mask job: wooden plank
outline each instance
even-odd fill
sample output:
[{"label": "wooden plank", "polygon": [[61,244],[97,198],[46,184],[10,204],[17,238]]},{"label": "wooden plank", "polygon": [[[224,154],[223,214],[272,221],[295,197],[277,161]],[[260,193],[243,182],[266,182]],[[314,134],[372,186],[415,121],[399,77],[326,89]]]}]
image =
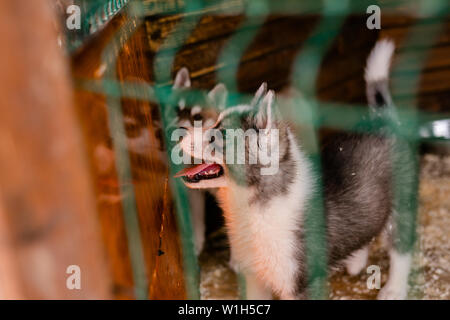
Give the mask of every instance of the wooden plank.
[{"label": "wooden plank", "polygon": [[422,109],[431,112],[438,112],[445,113],[450,117],[450,109],[448,105],[448,101],[450,101],[450,90],[439,92],[434,91],[430,94],[424,93],[418,96],[414,95],[407,95],[403,96],[395,97],[395,103],[407,106],[416,103]]},{"label": "wooden plank", "polygon": [[[177,70],[183,66],[187,66],[191,72],[194,85],[204,88],[209,88],[215,84],[215,72],[221,68],[227,68],[226,64],[219,64],[218,59],[221,52],[227,46],[231,35],[245,31],[239,26],[243,19],[230,16],[204,16],[201,21],[208,21],[199,24],[188,38],[185,44],[179,43],[179,50],[176,55],[173,70]],[[314,23],[317,19],[313,17],[306,19],[275,16],[270,16],[258,32],[256,38],[248,44],[248,48],[244,53],[240,61],[241,66],[238,77],[239,87],[242,91],[252,90],[258,85],[245,76],[252,76],[258,78],[257,71],[265,71],[268,75],[271,70],[258,68],[258,70],[253,69],[248,72],[244,70],[247,62],[261,60],[268,56],[280,54],[285,58],[287,53],[293,58],[310,30],[314,27]],[[163,40],[154,38],[152,50],[158,50]],[[164,53],[159,52],[159,58],[164,60]],[[246,29],[255,27],[250,24],[245,26]],[[290,62],[291,60],[285,60],[284,65]],[[280,33],[284,33],[284,37],[279,37]],[[210,35],[209,40],[205,35]],[[287,78],[282,81],[287,82]],[[289,73],[284,75],[288,77]]]},{"label": "wooden plank", "polygon": [[438,69],[444,69],[450,67],[450,43],[449,45],[427,48],[421,48],[413,50],[407,50],[396,53],[395,58],[396,61],[400,60],[403,61],[404,65],[402,69],[396,69],[399,71],[406,71],[417,70],[418,66],[422,67],[421,62],[417,57],[423,54],[428,55],[423,69],[424,71]]},{"label": "wooden plank", "polygon": [[[425,42],[423,38],[417,40],[414,44],[406,46],[403,39],[413,26],[411,18],[410,23],[406,25],[402,24],[389,29],[381,29],[380,38],[391,38],[396,42],[397,48],[393,63],[395,71],[392,75],[392,81],[404,78],[405,82],[401,86],[397,87],[394,93],[394,100],[400,103],[412,102],[412,97],[417,95],[419,108],[431,111],[444,111],[449,110],[445,100],[432,98],[433,92],[442,97],[442,92],[450,90],[450,44],[446,44],[446,30],[450,27],[448,23],[433,47],[424,47]],[[330,52],[336,58],[326,59],[322,66],[321,74],[326,76],[319,81],[320,84],[327,83],[327,77],[336,78],[335,82],[330,85],[321,87],[319,92],[322,99],[330,101],[365,103],[363,72],[366,58],[371,50],[371,46],[363,48],[357,48],[347,51],[348,57],[340,56],[338,48],[334,47]],[[417,71],[420,67],[422,71],[418,92],[408,80],[412,71]],[[436,30],[436,24],[425,24],[415,19],[419,24],[419,31],[425,34]],[[352,42],[350,38],[353,36],[351,30],[344,30],[339,38],[348,45]],[[424,65],[416,58],[426,51],[428,56]],[[403,62],[402,67],[398,68],[396,63],[401,60]],[[354,39],[360,39],[361,35],[356,34]],[[342,73],[343,77],[335,76]]]},{"label": "wooden plank", "polygon": [[[168,163],[162,141],[158,106],[147,102],[123,98],[121,105],[125,120],[125,126],[128,140],[132,174],[132,180],[124,183],[132,183],[134,187],[147,274],[149,282],[149,297],[153,299],[184,299],[186,295],[181,257],[181,251],[170,190],[167,186],[168,178]],[[125,195],[120,194],[115,165],[115,157],[111,142],[110,129],[107,120],[107,108],[104,96],[77,89],[76,96],[78,114],[83,124],[85,140],[89,150],[88,154],[95,180],[96,198],[103,232],[103,240],[107,250],[107,256],[112,273],[116,299],[134,299],[132,275],[121,201]],[[152,67],[149,61],[148,34],[143,25],[120,50],[117,65],[118,79],[122,81],[144,82],[149,83],[152,77]],[[115,32],[125,23],[124,16],[117,16],[104,31],[72,58],[73,75],[78,79],[102,79],[106,70],[101,60],[101,53]],[[137,150],[131,141],[140,137],[148,137],[144,147]]]},{"label": "wooden plank", "polygon": [[[242,15],[231,16],[221,15],[203,15],[196,25],[194,30],[185,43],[181,43],[175,40],[169,44],[165,42],[165,49],[171,49],[186,45],[189,45],[205,41],[210,42],[214,39],[222,37],[229,36],[236,28],[243,19]],[[146,26],[148,34],[149,48],[152,51],[157,51],[160,47],[162,40],[166,38],[171,34],[182,19],[181,14],[176,16],[158,17],[150,17],[146,19]]]},{"label": "wooden plank", "polygon": [[[287,85],[290,81],[293,62],[303,43],[314,25],[307,16],[277,16],[270,16],[250,46],[241,58],[238,74],[239,89],[243,91],[252,91],[262,81],[268,81],[271,87],[278,88]],[[339,36],[323,61],[317,83],[320,99],[328,101],[351,102],[365,103],[363,72],[367,56],[374,42],[378,31],[365,28],[366,15],[353,15],[346,23]],[[179,50],[176,56],[173,70],[177,70],[182,66],[187,66],[191,71],[194,86],[207,89],[213,86],[216,81],[215,74],[220,68],[226,75],[228,64],[219,64],[217,60],[222,50],[227,47],[229,36],[242,32],[238,17],[205,14],[185,43],[178,44]],[[405,48],[404,37],[411,27],[418,25],[421,33],[425,35],[438,30],[433,18],[414,17],[411,14],[417,11],[414,3],[388,0],[381,3],[383,9],[381,37],[393,38],[397,45],[396,59],[405,58],[414,63],[413,50],[423,50],[426,43],[426,37],[418,37],[411,47]],[[450,44],[448,37],[450,25],[447,18],[447,23],[430,53],[430,57],[425,66],[419,94],[445,90],[446,86],[446,71],[435,73],[429,70],[435,68],[447,68]],[[151,50],[158,51],[163,39],[174,32],[183,15],[160,17],[148,17],[147,27],[151,32]],[[164,55],[159,52],[159,57],[164,60]],[[176,44],[172,44],[169,48],[174,48]],[[404,89],[400,94],[405,94]]]},{"label": "wooden plank", "polygon": [[[75,93],[75,105],[78,117],[82,126],[84,138],[87,147],[90,166],[94,179],[95,197],[102,233],[102,237],[106,252],[106,256],[112,278],[114,297],[120,299],[134,299],[132,274],[122,210],[115,166],[115,159],[108,124],[105,96],[77,89]],[[123,16],[118,16],[110,22],[108,26],[88,43],[72,57],[72,72],[75,79],[101,79],[105,71],[105,67],[101,60],[101,52],[121,25],[125,22]]]},{"label": "wooden plank", "polygon": [[[262,79],[269,82],[269,86],[279,88],[290,82],[294,60],[301,49],[303,43],[313,30],[318,17],[310,16],[282,16],[276,15],[268,18],[246,50],[240,60],[238,75],[239,89],[243,91],[252,91],[261,83]],[[191,71],[194,85],[198,87],[209,88],[215,84],[215,73],[220,69],[228,69],[227,64],[218,64],[218,59],[222,51],[228,44],[232,29],[230,21],[234,21],[235,34],[243,31],[234,17],[207,16],[203,18],[209,23],[200,23],[191,34],[185,44],[179,44],[179,50],[176,56],[173,70],[177,70],[182,66],[187,66]],[[341,36],[337,39],[333,48],[324,60],[322,72],[318,81],[321,89],[348,77],[363,69],[366,56],[378,32],[368,31],[365,27],[365,17],[352,16],[346,22]],[[328,72],[329,69],[337,67],[337,72]],[[359,65],[355,63],[355,53],[358,57]],[[208,42],[204,32],[211,37]],[[158,46],[154,46],[152,50],[158,50]],[[374,35],[370,41],[369,33]],[[146,23],[155,25],[154,21]],[[152,40],[156,43],[156,37]],[[227,32],[221,33],[222,29]],[[163,41],[159,40],[159,44]]]},{"label": "wooden plank", "polygon": [[[404,25],[397,25],[393,24],[390,28],[382,28],[380,35],[381,38],[390,38],[394,40],[397,46],[396,54],[394,58],[393,64],[395,72],[392,76],[392,81],[402,81],[393,94],[394,100],[399,103],[408,104],[416,102],[420,109],[430,111],[449,111],[447,96],[446,92],[450,91],[450,20],[446,19],[443,28],[439,30],[439,25],[429,18],[413,18],[409,17],[409,22]],[[412,83],[409,81],[411,72],[421,71],[418,90],[416,91]],[[407,34],[413,31],[412,27],[420,34],[409,43],[405,43]],[[427,36],[437,32],[437,40],[430,46],[426,46],[430,40]],[[403,62],[401,68],[396,68],[398,60]],[[418,60],[425,53],[426,61]],[[393,16],[389,18],[393,21],[397,18],[402,16]]]},{"label": "wooden plank", "polygon": [[365,93],[363,76],[366,60],[378,37],[379,32],[376,30],[370,30],[365,27],[367,17],[363,16],[353,15],[348,18],[342,27],[341,31],[327,52],[323,60],[317,81],[318,95],[320,100],[329,102],[352,103],[365,103]]},{"label": "wooden plank", "polygon": [[[157,105],[146,101],[138,101],[131,99],[122,99],[122,107],[126,122],[126,128],[131,158],[133,181],[138,209],[141,234],[143,243],[149,280],[149,298],[154,299],[182,299],[186,298],[184,285],[183,266],[178,235],[168,180],[168,159],[166,155],[166,151],[162,146],[160,127],[160,119]],[[149,83],[151,66],[145,54],[148,49],[146,29],[143,25],[131,38],[120,53],[117,65],[117,72],[119,80]],[[146,147],[134,147],[133,140],[148,137]]]},{"label": "wooden plank", "polygon": [[[74,113],[69,72],[63,51],[57,45],[57,31],[54,24],[55,18],[49,2],[44,0],[26,1],[0,1],[0,26],[2,41],[8,44],[0,50],[0,94],[2,98],[0,105],[0,198],[0,247],[2,279],[0,283],[1,298],[47,299],[110,299],[108,273],[101,248],[91,184],[78,125]],[[69,290],[66,285],[67,276],[66,270],[69,265],[78,265],[81,269],[81,290]]]},{"label": "wooden plank", "polygon": [[[434,92],[440,92],[445,91],[450,89],[450,74],[449,69],[437,69],[424,72],[421,75],[419,86],[419,90],[418,94],[430,94]],[[396,86],[396,90],[395,94],[400,96],[404,95],[413,94],[414,90],[413,84],[410,79],[410,72],[405,72],[397,75],[393,80],[394,81],[400,80],[399,84]]]}]

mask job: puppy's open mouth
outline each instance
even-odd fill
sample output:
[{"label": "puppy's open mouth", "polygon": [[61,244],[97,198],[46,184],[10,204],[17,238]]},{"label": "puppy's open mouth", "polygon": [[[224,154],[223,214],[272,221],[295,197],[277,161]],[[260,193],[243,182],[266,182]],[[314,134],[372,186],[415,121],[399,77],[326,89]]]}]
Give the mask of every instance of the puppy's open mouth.
[{"label": "puppy's open mouth", "polygon": [[192,167],[186,168],[180,171],[174,176],[175,178],[179,177],[183,177],[186,182],[192,183],[196,183],[202,181],[200,180],[205,180],[217,178],[223,175],[223,168],[221,165],[214,163],[206,164],[208,163],[201,163],[203,164],[196,165]]}]

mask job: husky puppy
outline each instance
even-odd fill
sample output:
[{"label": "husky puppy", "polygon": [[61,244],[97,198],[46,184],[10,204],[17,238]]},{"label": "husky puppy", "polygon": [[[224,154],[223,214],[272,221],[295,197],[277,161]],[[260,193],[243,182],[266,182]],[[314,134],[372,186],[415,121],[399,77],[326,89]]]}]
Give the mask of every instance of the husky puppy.
[{"label": "husky puppy", "polygon": [[[288,124],[277,117],[274,91],[268,91],[263,83],[250,104],[231,107],[222,112],[213,128],[226,132],[230,129],[255,130],[257,137],[258,149],[267,141],[269,153],[276,151],[278,170],[271,174],[262,173],[270,164],[260,162],[239,164],[227,163],[224,156],[230,146],[227,133],[222,152],[202,153],[203,164],[182,170],[176,177],[182,177],[189,188],[218,188],[217,197],[224,214],[234,258],[246,277],[248,299],[271,299],[273,292],[282,299],[295,299],[307,297],[306,261],[304,238],[304,217],[316,188],[317,179],[313,174],[309,160],[302,150]],[[328,259],[330,267],[344,260],[349,274],[358,274],[366,266],[369,242],[381,232],[395,212],[392,184],[393,165],[392,149],[395,139],[379,134],[345,134],[325,145],[322,151],[322,159]],[[367,84],[367,95],[374,117],[378,116],[380,108],[392,108],[388,88],[388,73],[394,48],[393,42],[381,41],[374,48],[368,59],[365,77]],[[407,282],[411,259],[410,251],[399,248],[396,241],[391,241],[390,257],[391,261],[389,280],[379,294],[378,299],[404,299],[407,295]],[[410,176],[414,169],[410,162],[396,168],[406,188],[414,182]],[[250,141],[245,141],[245,159],[253,155]],[[194,156],[193,146],[190,142],[183,145],[182,149]],[[201,142],[205,147],[212,142],[209,138]],[[267,139],[276,134],[278,139]]]},{"label": "husky puppy", "polygon": [[[193,130],[196,120],[201,126],[208,127],[213,125],[216,121],[219,113],[225,106],[226,94],[227,92],[223,84],[216,85],[207,95],[195,98],[191,97],[190,91],[191,81],[188,69],[183,67],[176,74],[173,85],[174,97],[177,109],[176,126],[188,130]],[[193,190],[189,189],[188,193],[194,236],[194,247],[197,257],[201,252],[204,246],[205,236],[205,190]],[[207,191],[213,192],[211,189]]]}]

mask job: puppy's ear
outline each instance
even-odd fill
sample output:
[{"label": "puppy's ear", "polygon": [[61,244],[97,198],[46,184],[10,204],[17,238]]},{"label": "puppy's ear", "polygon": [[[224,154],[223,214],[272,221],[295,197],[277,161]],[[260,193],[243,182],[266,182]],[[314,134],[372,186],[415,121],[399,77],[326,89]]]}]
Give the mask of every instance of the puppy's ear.
[{"label": "puppy's ear", "polygon": [[269,90],[257,107],[257,111],[255,115],[256,126],[261,129],[267,129],[269,130],[274,127],[275,123],[276,110],[275,109],[275,94],[273,90]]},{"label": "puppy's ear", "polygon": [[191,86],[191,82],[189,72],[187,68],[185,66],[178,71],[174,81],[173,88],[178,89],[183,88],[187,88]]},{"label": "puppy's ear", "polygon": [[214,107],[218,108],[219,111],[223,111],[225,109],[226,105],[227,98],[228,92],[224,84],[220,83],[219,82],[208,94],[209,99],[211,100],[214,106]]},{"label": "puppy's ear", "polygon": [[267,83],[265,82],[263,82],[256,92],[255,95],[250,104],[250,106],[254,107],[258,105],[263,97],[266,95],[267,91]]}]

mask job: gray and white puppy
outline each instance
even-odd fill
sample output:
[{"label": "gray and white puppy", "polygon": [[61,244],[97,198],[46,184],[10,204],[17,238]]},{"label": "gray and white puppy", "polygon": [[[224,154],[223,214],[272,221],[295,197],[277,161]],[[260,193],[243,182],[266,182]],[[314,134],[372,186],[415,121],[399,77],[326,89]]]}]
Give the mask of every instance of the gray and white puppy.
[{"label": "gray and white puppy", "polygon": [[[176,126],[188,130],[193,130],[196,120],[203,126],[209,127],[216,122],[219,112],[225,107],[225,103],[227,91],[223,84],[216,85],[208,94],[202,95],[192,95],[190,90],[191,86],[191,81],[188,69],[183,67],[176,74],[173,85],[173,94],[177,110]],[[206,226],[205,225],[205,194],[206,190],[189,190],[188,193],[194,236],[194,245],[195,253],[199,256],[204,246]],[[208,190],[210,193],[214,190]]]},{"label": "gray and white puppy", "polygon": [[[224,159],[229,141],[224,142],[224,151],[202,156],[203,164],[187,169],[178,174],[189,188],[218,188],[217,197],[224,214],[233,255],[246,278],[248,299],[271,299],[274,292],[282,299],[295,299],[307,297],[306,261],[304,238],[304,218],[311,199],[316,191],[316,181],[308,157],[304,154],[291,129],[284,121],[276,119],[275,93],[262,85],[250,104],[231,107],[222,112],[213,128],[223,131],[230,129],[254,130],[257,134],[258,149],[262,141],[270,141],[268,150],[277,152],[278,169],[275,174],[263,175],[261,169],[268,167],[267,163],[240,164],[228,163]],[[357,274],[366,266],[369,242],[381,232],[395,212],[392,184],[393,163],[396,153],[391,157],[395,139],[378,134],[345,134],[325,145],[322,151],[322,159],[328,258],[330,267],[344,260],[349,273]],[[369,103],[376,118],[379,108],[391,107],[391,99],[387,88],[389,67],[394,49],[393,42],[381,41],[374,48],[368,59],[365,77]],[[404,299],[407,295],[407,283],[411,257],[407,250],[400,250],[393,240],[390,252],[391,263],[389,279],[377,297],[381,299]],[[414,167],[407,161],[396,169],[405,186],[414,185],[410,175]],[[192,155],[193,145],[189,141],[181,147]],[[246,160],[253,152],[249,142],[245,143]],[[276,133],[277,140],[266,139]],[[205,146],[212,141],[202,141]]]}]

